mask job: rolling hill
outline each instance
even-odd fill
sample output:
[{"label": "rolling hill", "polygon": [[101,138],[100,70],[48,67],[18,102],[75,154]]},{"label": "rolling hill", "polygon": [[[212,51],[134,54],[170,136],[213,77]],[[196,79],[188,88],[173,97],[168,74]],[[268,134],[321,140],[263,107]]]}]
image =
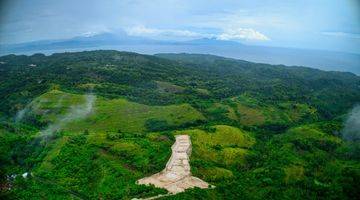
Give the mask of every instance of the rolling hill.
[{"label": "rolling hill", "polygon": [[319,199],[356,199],[359,195],[360,166],[359,157],[360,143],[341,137],[348,111],[360,102],[360,76],[346,72],[328,72],[310,68],[263,64],[203,54],[157,54],[153,56],[127,52],[99,50],[69,53],[58,53],[47,56],[42,54],[26,55],[8,55],[0,57],[0,183],[1,197],[11,199],[121,199],[144,198],[167,193],[163,189],[136,184],[136,180],[156,173],[163,169],[170,156],[175,135],[184,134],[190,136],[193,148],[190,160],[192,174],[217,187],[203,190],[196,188],[171,196],[164,196],[162,199]]}]

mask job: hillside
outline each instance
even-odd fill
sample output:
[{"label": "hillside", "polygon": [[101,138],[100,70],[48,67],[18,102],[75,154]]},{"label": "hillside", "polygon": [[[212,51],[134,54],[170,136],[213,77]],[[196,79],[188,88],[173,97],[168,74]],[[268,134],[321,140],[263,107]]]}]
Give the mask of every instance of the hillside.
[{"label": "hillside", "polygon": [[354,53],[333,51],[319,50],[318,47],[311,49],[302,49],[270,46],[248,45],[243,44],[238,41],[227,41],[216,38],[204,38],[182,41],[165,39],[159,40],[148,38],[128,35],[126,32],[120,31],[115,33],[101,33],[93,35],[82,35],[67,39],[49,40],[44,40],[13,44],[0,44],[0,56],[8,54],[24,54],[29,55],[40,52],[47,54],[52,53],[71,51],[81,51],[99,49],[108,50],[131,51],[135,51],[139,53],[150,54],[169,52],[174,52],[179,53],[184,52],[208,54],[220,55],[237,59],[242,59],[257,62],[276,64],[297,65],[306,66],[329,71],[338,71],[351,72],[359,75],[360,71],[359,67],[360,63],[360,57],[359,53]]},{"label": "hillside", "polygon": [[[52,87],[60,86],[64,89],[79,92],[87,91],[90,83],[96,93],[108,97],[116,97],[123,96],[137,102],[156,105],[212,99],[217,100],[245,94],[258,98],[269,103],[276,103],[280,101],[295,101],[301,103],[306,103],[316,107],[327,117],[331,117],[350,108],[359,98],[359,91],[360,77],[350,73],[332,72],[326,72],[309,68],[278,66],[255,63],[207,55],[181,54],[173,56],[160,55],[157,57],[125,52],[109,51],[93,51],[87,52],[54,54],[46,57],[42,54],[35,54],[31,56],[19,56],[11,55],[1,57],[1,64],[0,69],[2,74],[1,97],[6,100],[1,103],[0,112],[16,112],[17,108],[11,107],[20,103],[23,107],[31,99]],[[159,81],[185,88],[182,92],[163,91],[159,86]],[[10,93],[11,97],[3,98]],[[11,87],[16,91],[8,91]],[[162,56],[173,60],[160,58]],[[180,59],[186,59],[185,63]],[[341,92],[341,95],[333,95]]]},{"label": "hillside", "polygon": [[[359,156],[360,142],[342,139],[342,130],[348,111],[360,102],[360,77],[351,73],[329,72],[303,67],[293,67],[255,63],[209,55],[195,54],[159,54],[152,56],[127,52],[109,51],[89,51],[72,53],[59,53],[48,56],[37,54],[30,56],[9,55],[0,57],[0,153],[1,197],[13,199],[127,199],[148,197],[167,193],[163,189],[135,184],[136,180],[156,173],[163,169],[171,153],[171,146],[175,140],[175,135],[189,135],[192,143],[192,152],[190,160],[192,174],[217,187],[213,189],[191,189],[173,196],[166,196],[162,199],[265,199],[355,199],[359,196],[360,164]],[[26,172],[30,174],[26,179],[20,176]]]}]

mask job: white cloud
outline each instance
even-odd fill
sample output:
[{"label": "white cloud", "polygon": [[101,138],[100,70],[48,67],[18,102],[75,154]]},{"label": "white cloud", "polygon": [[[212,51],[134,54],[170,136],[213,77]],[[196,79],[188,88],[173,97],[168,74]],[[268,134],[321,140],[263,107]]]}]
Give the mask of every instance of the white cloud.
[{"label": "white cloud", "polygon": [[187,30],[171,29],[163,29],[151,28],[140,25],[141,26],[136,26],[126,29],[125,30],[128,35],[134,36],[138,36],[154,38],[162,37],[169,38],[180,38],[184,39],[195,38],[215,38],[219,40],[253,40],[264,41],[271,40],[267,36],[253,29],[249,28],[223,29],[219,34],[205,33],[201,33]]},{"label": "white cloud", "polygon": [[224,30],[224,32],[217,36],[217,39],[222,40],[256,40],[265,41],[270,40],[267,36],[253,29],[249,28],[237,28],[235,29],[228,29]]},{"label": "white cloud", "polygon": [[360,39],[360,34],[349,33],[343,32],[322,32],[323,35],[331,36],[340,37],[345,37],[349,38]]},{"label": "white cloud", "polygon": [[149,28],[142,25],[141,26],[137,26],[126,29],[127,34],[133,36],[137,36],[152,37],[156,36],[175,37],[179,37],[194,38],[207,37],[206,35],[199,33],[187,30],[169,29],[163,29]]},{"label": "white cloud", "polygon": [[82,33],[82,36],[87,37],[91,37],[96,35],[100,33],[98,32],[93,31],[90,31]]},{"label": "white cloud", "polygon": [[86,26],[86,29],[87,31],[80,34],[82,36],[86,37],[90,37],[103,33],[107,33],[111,32],[111,28],[110,30],[107,26],[101,25],[89,25],[91,26]]}]

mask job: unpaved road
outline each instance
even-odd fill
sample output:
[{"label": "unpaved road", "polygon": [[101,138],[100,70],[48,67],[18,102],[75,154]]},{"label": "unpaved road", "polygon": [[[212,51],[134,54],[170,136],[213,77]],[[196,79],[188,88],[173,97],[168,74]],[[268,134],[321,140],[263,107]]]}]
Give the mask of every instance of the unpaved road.
[{"label": "unpaved road", "polygon": [[176,140],[172,147],[172,154],[169,160],[166,165],[165,169],[160,172],[155,174],[148,177],[143,178],[137,181],[138,184],[143,184],[147,185],[151,184],[157,187],[167,189],[170,193],[174,194],[182,192],[186,189],[195,187],[204,188],[208,188],[210,184],[198,178],[191,175],[190,169],[189,158],[191,154],[191,143],[189,135],[177,135]]}]

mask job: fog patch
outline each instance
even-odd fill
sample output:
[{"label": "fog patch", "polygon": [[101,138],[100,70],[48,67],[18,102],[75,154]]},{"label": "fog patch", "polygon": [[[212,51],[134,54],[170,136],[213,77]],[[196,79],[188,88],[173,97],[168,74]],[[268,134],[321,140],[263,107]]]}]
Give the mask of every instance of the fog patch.
[{"label": "fog patch", "polygon": [[30,107],[29,105],[31,104],[29,104],[25,106],[26,107],[16,113],[15,119],[15,123],[17,123],[23,120],[23,119],[25,115],[25,114],[29,112],[29,107]]},{"label": "fog patch", "polygon": [[344,127],[344,128],[342,131],[342,135],[343,139],[350,141],[360,141],[360,105],[355,106],[348,115],[348,117],[345,122]]},{"label": "fog patch", "polygon": [[[26,105],[23,109],[17,112],[14,119],[15,123],[16,123],[20,122],[26,118],[28,114],[35,110],[39,109],[40,105],[41,104],[47,101],[48,100],[41,100],[39,101],[35,100]],[[63,98],[59,98],[61,99],[57,101],[61,101],[62,99]]]},{"label": "fog patch", "polygon": [[72,106],[69,108],[69,112],[64,115],[59,117],[56,121],[48,126],[45,130],[41,131],[41,132],[40,136],[44,137],[48,137],[53,135],[55,132],[59,131],[67,124],[73,121],[82,119],[88,116],[93,110],[94,104],[96,100],[96,96],[92,94],[88,94],[86,95],[85,96],[85,103],[80,105]]}]

